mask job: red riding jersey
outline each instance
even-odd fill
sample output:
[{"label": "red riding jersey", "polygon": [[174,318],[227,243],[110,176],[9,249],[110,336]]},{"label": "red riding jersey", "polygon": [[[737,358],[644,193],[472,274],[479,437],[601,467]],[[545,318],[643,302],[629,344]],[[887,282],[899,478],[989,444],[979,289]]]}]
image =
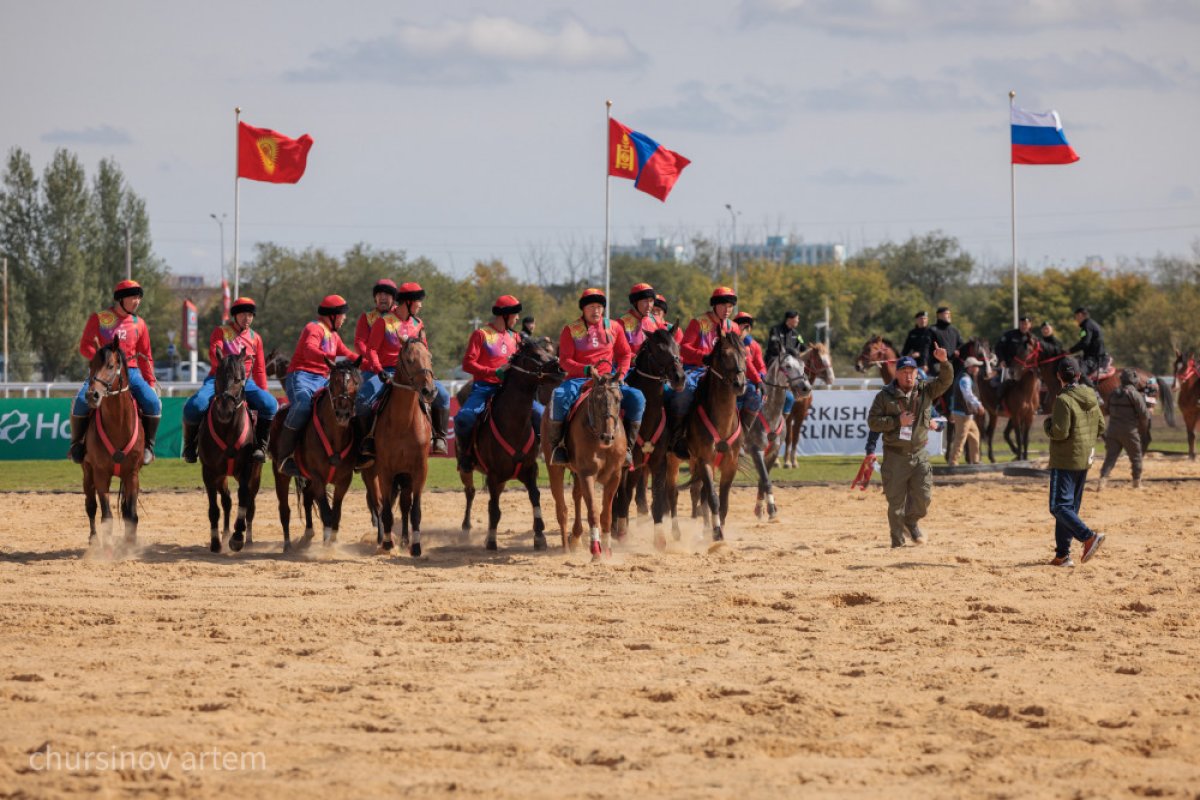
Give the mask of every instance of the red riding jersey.
[{"label": "red riding jersey", "polygon": [[232,322],[213,329],[210,339],[209,354],[214,376],[222,360],[227,356],[241,353],[245,359],[245,373],[260,388],[266,388],[267,380],[262,338],[250,329],[236,330]]},{"label": "red riding jersey", "polygon": [[377,373],[386,368],[395,368],[399,352],[408,339],[416,338],[426,342],[426,336],[423,321],[412,315],[406,320],[402,320],[393,312],[388,312],[376,320],[371,329],[363,354],[365,368]]},{"label": "red riding jersey", "polygon": [[305,326],[299,338],[288,368],[288,374],[301,370],[328,378],[330,371],[326,359],[333,360],[340,356],[357,359],[357,353],[345,346],[338,333],[330,329],[324,321],[312,321]]},{"label": "red riding jersey", "polygon": [[647,336],[667,326],[652,315],[641,315],[634,309],[630,309],[620,320],[624,333],[633,355],[636,356]]},{"label": "red riding jersey", "polygon": [[370,332],[374,324],[382,315],[377,309],[372,309],[362,313],[356,324],[355,332],[353,341],[355,350],[359,353],[365,355],[367,350]]},{"label": "red riding jersey", "polygon": [[148,329],[143,319],[135,315],[129,315],[117,306],[91,314],[86,324],[79,345],[79,352],[88,362],[92,359],[99,348],[116,340],[129,365],[135,365],[152,388],[156,385],[153,360]]},{"label": "red riding jersey", "polygon": [[[750,342],[747,346],[747,379],[754,383],[758,383],[761,379],[765,377],[767,370],[765,363],[761,346],[757,340],[750,338]],[[750,375],[752,370],[756,373],[755,378],[751,378]]]},{"label": "red riding jersey", "polygon": [[559,343],[559,362],[569,378],[584,378],[586,366],[594,367],[603,362],[622,377],[628,370],[632,359],[632,353],[622,325],[615,320],[602,320],[598,325],[589,325],[581,318],[562,328]]},{"label": "red riding jersey", "polygon": [[[723,333],[732,332],[740,337],[740,327],[728,319],[721,322],[711,310],[699,318],[691,320],[680,344],[682,360],[685,366],[704,366],[703,360],[712,350],[716,341]],[[756,383],[760,380],[757,371],[747,358],[746,371],[747,380]]]},{"label": "red riding jersey", "polygon": [[501,331],[489,324],[473,332],[469,338],[462,364],[463,370],[472,375],[475,380],[484,383],[500,383],[496,373],[497,368],[505,365],[518,350],[518,340],[516,334],[507,330]]}]

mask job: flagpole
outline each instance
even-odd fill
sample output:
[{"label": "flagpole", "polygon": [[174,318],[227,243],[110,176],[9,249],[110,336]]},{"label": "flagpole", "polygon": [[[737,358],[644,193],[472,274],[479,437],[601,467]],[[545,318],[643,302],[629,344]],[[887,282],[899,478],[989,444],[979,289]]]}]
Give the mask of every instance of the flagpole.
[{"label": "flagpole", "polygon": [[1015,212],[1016,205],[1015,200],[1015,166],[1011,153],[1011,140],[1012,114],[1016,91],[1011,89],[1009,93],[1010,107],[1010,120],[1009,124],[1010,134],[1010,200],[1011,222],[1012,267],[1013,307],[1013,328],[1019,327],[1018,319],[1019,315],[1017,249]]},{"label": "flagpole", "polygon": [[605,318],[609,320],[610,288],[610,191],[609,162],[611,146],[609,139],[611,135],[611,108],[614,101],[606,99],[605,152],[605,226],[604,249],[605,296],[607,301],[605,305]]},{"label": "flagpole", "polygon": [[234,299],[240,296],[240,271],[239,256],[240,234],[240,190],[238,162],[240,123],[240,107],[235,107],[235,199],[234,208],[235,212],[233,265],[234,277]]}]

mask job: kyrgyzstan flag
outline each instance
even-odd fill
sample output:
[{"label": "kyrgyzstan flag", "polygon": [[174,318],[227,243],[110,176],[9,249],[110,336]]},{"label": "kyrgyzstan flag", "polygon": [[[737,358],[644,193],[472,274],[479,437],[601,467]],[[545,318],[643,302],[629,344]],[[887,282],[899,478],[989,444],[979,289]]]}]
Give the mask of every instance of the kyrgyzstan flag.
[{"label": "kyrgyzstan flag", "polygon": [[312,137],[306,134],[296,139],[286,137],[273,130],[254,127],[238,122],[238,177],[274,183],[296,183],[304,175],[308,153],[313,143]]},{"label": "kyrgyzstan flag", "polygon": [[653,196],[664,202],[684,168],[690,163],[689,159],[663,147],[657,142],[644,134],[632,130],[610,117],[609,121],[608,166],[608,175],[634,180],[636,188]]}]

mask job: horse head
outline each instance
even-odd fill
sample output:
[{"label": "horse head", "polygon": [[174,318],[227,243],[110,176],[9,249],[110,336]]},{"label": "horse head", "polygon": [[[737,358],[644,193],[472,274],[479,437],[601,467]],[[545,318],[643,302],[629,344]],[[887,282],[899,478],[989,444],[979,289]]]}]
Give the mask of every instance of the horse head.
[{"label": "horse head", "polygon": [[559,364],[557,357],[548,337],[524,337],[517,351],[508,362],[510,369],[503,380],[506,384],[510,378],[533,383],[540,387],[547,384],[553,386],[560,385],[566,376]]},{"label": "horse head", "polygon": [[740,336],[732,332],[726,332],[718,337],[711,351],[703,360],[709,374],[730,385],[737,396],[744,391],[746,384],[745,370],[747,357],[745,347]]},{"label": "horse head", "polygon": [[772,383],[779,382],[775,371],[781,371],[784,375],[788,385],[795,397],[805,397],[812,392],[812,385],[807,377],[805,368],[798,357],[790,353],[784,352],[781,356],[773,361],[768,370],[768,376]]},{"label": "horse head", "polygon": [[979,337],[973,337],[963,344],[959,351],[960,357],[964,360],[970,356],[982,362],[980,373],[980,379],[989,379],[995,366],[995,357],[987,340]]},{"label": "horse head", "polygon": [[218,366],[214,379],[214,389],[213,412],[217,421],[224,424],[232,421],[234,414],[245,404],[245,387],[246,379],[244,354],[239,353],[226,355]]},{"label": "horse head", "polygon": [[829,387],[833,385],[835,378],[832,361],[827,348],[823,343],[814,343],[802,356],[801,361],[807,373],[815,379],[822,379]]},{"label": "horse head", "polygon": [[1012,361],[1017,365],[1013,372],[1015,380],[1020,380],[1027,370],[1036,370],[1039,365],[1040,358],[1042,354],[1042,342],[1040,338],[1035,336],[1031,331],[1026,331],[1021,337]]},{"label": "horse head", "polygon": [[106,397],[126,391],[129,387],[128,368],[125,356],[115,340],[98,349],[91,360],[89,369],[88,386],[85,396],[90,409],[97,409]]},{"label": "horse head", "polygon": [[432,367],[432,356],[425,342],[418,338],[409,338],[404,344],[398,355],[396,369],[391,380],[394,385],[415,391],[425,403],[432,403],[438,394]]},{"label": "horse head", "polygon": [[635,369],[647,377],[667,381],[674,391],[682,391],[686,378],[681,359],[678,343],[668,329],[659,329],[648,335],[640,348],[634,365]]},{"label": "horse head", "polygon": [[325,359],[331,370],[327,387],[337,424],[344,427],[349,424],[354,415],[356,398],[361,382],[359,371],[362,358],[360,357],[353,362],[343,361],[336,363]]},{"label": "horse head", "polygon": [[592,372],[592,379],[593,388],[586,401],[586,419],[588,428],[603,445],[609,445],[613,442],[620,424],[620,409],[621,395],[619,374],[604,372],[600,373]]}]

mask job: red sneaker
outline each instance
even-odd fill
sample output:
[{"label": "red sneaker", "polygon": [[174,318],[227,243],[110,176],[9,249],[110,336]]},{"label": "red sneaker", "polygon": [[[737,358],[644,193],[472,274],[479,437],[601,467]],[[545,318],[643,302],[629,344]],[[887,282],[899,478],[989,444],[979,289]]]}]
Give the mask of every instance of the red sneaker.
[{"label": "red sneaker", "polygon": [[1062,557],[1056,557],[1049,563],[1053,566],[1062,567],[1073,567],[1074,563],[1069,555]]},{"label": "red sneaker", "polygon": [[1090,559],[1099,548],[1105,538],[1105,534],[1097,533],[1083,543],[1081,557],[1081,562],[1085,562]]}]

